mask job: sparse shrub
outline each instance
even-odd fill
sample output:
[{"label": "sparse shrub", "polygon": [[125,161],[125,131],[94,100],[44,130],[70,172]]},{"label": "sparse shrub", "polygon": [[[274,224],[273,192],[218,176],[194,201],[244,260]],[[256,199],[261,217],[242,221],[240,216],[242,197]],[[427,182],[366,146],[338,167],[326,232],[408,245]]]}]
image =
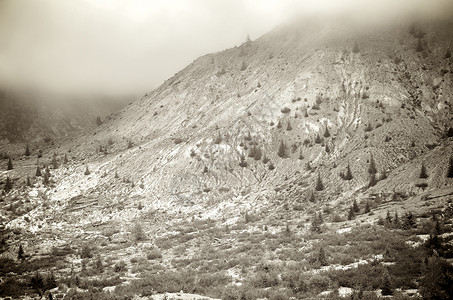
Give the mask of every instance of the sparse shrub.
[{"label": "sparse shrub", "polygon": [[133,235],[134,241],[136,242],[141,241],[146,239],[146,235],[142,227],[139,223],[136,223],[132,229],[131,231]]},{"label": "sparse shrub", "polygon": [[90,245],[86,244],[84,244],[81,249],[80,252],[80,256],[82,259],[87,258],[92,258],[93,256],[93,250]]},{"label": "sparse shrub", "polygon": [[286,107],[285,107],[281,109],[281,112],[285,114],[289,113],[291,110],[290,108]]},{"label": "sparse shrub", "polygon": [[152,260],[161,259],[162,257],[162,256],[161,252],[156,249],[152,249],[154,250],[150,250],[147,254],[147,258],[148,260]]},{"label": "sparse shrub", "polygon": [[127,265],[125,261],[123,260],[121,260],[115,264],[113,268],[114,272],[119,273],[123,273],[128,271]]},{"label": "sparse shrub", "polygon": [[4,187],[4,190],[7,194],[12,188],[12,182],[9,176],[7,176]]},{"label": "sparse shrub", "polygon": [[382,277],[381,289],[382,295],[387,296],[387,295],[391,295],[393,294],[393,290],[391,284],[390,275],[386,269]]},{"label": "sparse shrub", "polygon": [[318,262],[319,262],[321,266],[326,266],[328,265],[325,252],[323,247],[322,246],[319,250],[318,255]]}]

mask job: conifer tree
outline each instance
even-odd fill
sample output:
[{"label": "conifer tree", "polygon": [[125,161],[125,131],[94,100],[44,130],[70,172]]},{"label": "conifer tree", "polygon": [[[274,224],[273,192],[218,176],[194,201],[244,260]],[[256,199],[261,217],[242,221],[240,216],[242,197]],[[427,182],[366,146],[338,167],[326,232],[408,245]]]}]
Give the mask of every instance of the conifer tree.
[{"label": "conifer tree", "polygon": [[17,255],[18,260],[22,260],[22,262],[25,258],[25,255],[22,244],[19,245],[18,253],[18,257]]},{"label": "conifer tree", "polygon": [[330,133],[327,126],[326,127],[324,134],[325,139],[326,138],[330,137]]},{"label": "conifer tree", "polygon": [[315,189],[318,191],[320,191],[324,190],[324,186],[320,176],[320,174],[318,171],[318,176]]},{"label": "conifer tree", "polygon": [[303,153],[301,148],[299,156],[299,160],[303,160],[304,158]]},{"label": "conifer tree", "polygon": [[86,169],[84,173],[84,175],[90,175],[90,172],[88,167],[86,164]]},{"label": "conifer tree", "polygon": [[288,122],[287,127],[287,131],[291,131],[292,130],[292,126],[291,126],[290,122]]},{"label": "conifer tree", "polygon": [[307,161],[306,165],[306,169],[307,171],[311,171],[312,169],[310,162],[311,161]]},{"label": "conifer tree", "polygon": [[25,153],[26,156],[30,156],[31,154],[28,143],[26,146]]},{"label": "conifer tree", "polygon": [[328,265],[325,252],[323,248],[324,247],[321,247],[318,254],[318,260],[321,265],[322,266],[326,266]]},{"label": "conifer tree", "polygon": [[239,166],[243,168],[247,167],[247,162],[245,156],[242,154],[241,153]]},{"label": "conifer tree", "polygon": [[361,210],[360,209],[356,200],[355,198],[353,201],[353,209],[355,213],[357,213]]},{"label": "conifer tree", "polygon": [[322,141],[321,137],[319,135],[319,133],[318,133],[315,139],[315,143],[320,144]]},{"label": "conifer tree", "polygon": [[9,176],[7,176],[6,181],[4,186],[4,190],[6,193],[10,191],[12,188],[12,184],[11,180]]},{"label": "conifer tree", "polygon": [[278,156],[282,158],[287,158],[286,153],[286,147],[283,141],[284,140],[282,140],[279,147],[278,152]]},{"label": "conifer tree", "polygon": [[449,178],[453,178],[453,155],[451,158],[450,156],[449,166],[447,176]]},{"label": "conifer tree", "polygon": [[11,158],[9,158],[7,166],[7,170],[12,170],[13,168],[13,166]]},{"label": "conifer tree", "polygon": [[369,213],[371,211],[369,201],[366,202],[366,203],[364,212],[367,213]]},{"label": "conifer tree", "polygon": [[399,228],[400,224],[399,216],[397,211],[396,210],[394,216],[393,220],[393,224],[394,224],[396,228]]},{"label": "conifer tree", "polygon": [[383,274],[381,286],[381,292],[383,296],[392,295],[393,293],[393,289],[392,291],[390,276],[387,270],[385,270],[385,271]]},{"label": "conifer tree", "polygon": [[369,174],[376,174],[377,172],[377,171],[373,155],[371,153],[370,156],[370,161],[368,171]]},{"label": "conifer tree", "polygon": [[36,171],[36,174],[34,175],[38,176],[42,176],[41,170],[39,164],[40,163],[38,163]]},{"label": "conifer tree", "polygon": [[354,208],[351,206],[348,213],[348,220],[351,220],[355,217]]},{"label": "conifer tree", "polygon": [[423,178],[428,178],[428,176],[426,168],[424,163],[422,163],[420,172],[420,176],[418,177]]},{"label": "conifer tree", "polygon": [[26,185],[29,187],[31,187],[32,183],[31,185],[31,180],[29,176],[27,175]]},{"label": "conifer tree", "polygon": [[313,203],[316,201],[316,196],[315,195],[313,190],[310,196],[309,201]]},{"label": "conifer tree", "polygon": [[58,162],[56,157],[56,153],[55,152],[53,156],[52,163],[53,169],[57,169],[58,167]]},{"label": "conifer tree", "polygon": [[67,152],[66,154],[65,152],[64,159],[64,164],[67,164],[68,162]]},{"label": "conifer tree", "polygon": [[344,179],[349,181],[350,180],[354,179],[353,178],[353,176],[350,168],[350,164],[348,162],[346,173],[344,176]]}]

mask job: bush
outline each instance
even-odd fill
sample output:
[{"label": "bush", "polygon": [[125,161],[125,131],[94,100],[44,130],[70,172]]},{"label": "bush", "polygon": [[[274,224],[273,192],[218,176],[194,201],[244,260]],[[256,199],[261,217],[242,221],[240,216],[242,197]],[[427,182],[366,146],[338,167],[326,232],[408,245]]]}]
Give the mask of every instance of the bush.
[{"label": "bush", "polygon": [[114,272],[118,273],[122,273],[127,272],[128,269],[127,265],[124,260],[121,260],[115,264],[113,269],[114,271]]},{"label": "bush", "polygon": [[156,249],[155,249],[151,250],[151,251],[147,253],[147,259],[150,260],[154,260],[162,258],[162,256],[161,252]]}]

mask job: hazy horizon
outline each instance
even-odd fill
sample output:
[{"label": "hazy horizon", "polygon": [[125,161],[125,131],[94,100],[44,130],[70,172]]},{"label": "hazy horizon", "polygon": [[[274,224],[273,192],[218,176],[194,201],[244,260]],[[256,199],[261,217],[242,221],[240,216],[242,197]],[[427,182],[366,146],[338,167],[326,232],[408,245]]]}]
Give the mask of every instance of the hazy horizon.
[{"label": "hazy horizon", "polygon": [[17,89],[26,88],[62,93],[96,93],[109,95],[130,94],[142,94],[150,91],[201,55],[240,45],[248,35],[254,40],[280,24],[300,14],[335,12],[341,10],[359,10],[365,14],[383,16],[392,13],[396,15],[410,8],[421,11],[431,7],[441,12],[450,3],[445,0],[431,1],[426,4],[422,1],[357,1],[351,0],[339,2],[330,0],[320,1],[273,0],[217,1],[202,0],[146,1],[137,0],[129,1],[85,0],[63,1],[43,0],[39,1],[3,0],[0,4],[0,79],[3,84]]}]

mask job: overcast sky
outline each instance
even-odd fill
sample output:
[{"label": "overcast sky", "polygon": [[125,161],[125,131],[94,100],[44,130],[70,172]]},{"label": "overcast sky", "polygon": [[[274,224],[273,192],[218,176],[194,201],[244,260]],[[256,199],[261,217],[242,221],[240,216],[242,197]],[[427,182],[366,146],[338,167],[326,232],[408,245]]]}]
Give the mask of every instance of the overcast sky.
[{"label": "overcast sky", "polygon": [[0,85],[30,86],[46,89],[69,92],[95,92],[111,94],[126,93],[140,94],[151,90],[198,57],[207,53],[219,51],[243,43],[248,33],[253,40],[296,14],[332,10],[357,8],[359,2],[364,7],[385,8],[385,14],[398,8],[397,2],[412,6],[416,3],[441,3],[453,2],[448,0],[367,1],[309,0],[120,0],[0,0]]}]

